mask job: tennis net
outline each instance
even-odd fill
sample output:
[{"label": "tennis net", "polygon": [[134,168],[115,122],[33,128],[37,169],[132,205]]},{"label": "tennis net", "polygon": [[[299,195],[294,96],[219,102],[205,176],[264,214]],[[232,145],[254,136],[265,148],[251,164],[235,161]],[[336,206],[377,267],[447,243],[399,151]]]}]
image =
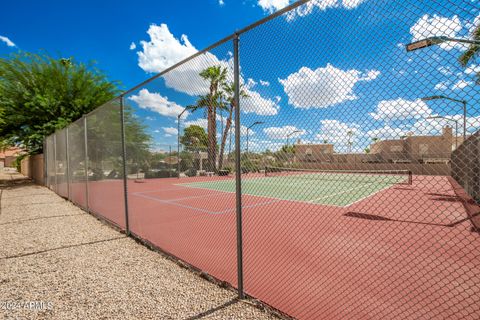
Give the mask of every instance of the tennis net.
[{"label": "tennis net", "polygon": [[309,179],[333,181],[348,181],[362,183],[402,184],[412,184],[412,172],[409,170],[328,170],[299,168],[276,167],[265,167],[265,177],[284,177],[290,179]]}]

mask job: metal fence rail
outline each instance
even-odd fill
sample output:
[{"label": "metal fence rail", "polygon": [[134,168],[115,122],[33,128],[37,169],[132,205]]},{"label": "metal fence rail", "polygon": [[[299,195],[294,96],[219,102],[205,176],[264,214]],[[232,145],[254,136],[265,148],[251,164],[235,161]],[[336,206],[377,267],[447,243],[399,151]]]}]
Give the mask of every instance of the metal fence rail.
[{"label": "metal fence rail", "polygon": [[480,10],[470,1],[311,1],[300,1],[202,50],[133,88],[45,140],[47,186],[65,198],[202,271],[237,288],[240,299],[246,293],[297,319],[360,319],[477,318],[480,311],[480,254],[478,184],[480,112],[477,76],[479,67],[478,54],[463,66],[458,60],[475,43],[470,36],[479,24]]}]

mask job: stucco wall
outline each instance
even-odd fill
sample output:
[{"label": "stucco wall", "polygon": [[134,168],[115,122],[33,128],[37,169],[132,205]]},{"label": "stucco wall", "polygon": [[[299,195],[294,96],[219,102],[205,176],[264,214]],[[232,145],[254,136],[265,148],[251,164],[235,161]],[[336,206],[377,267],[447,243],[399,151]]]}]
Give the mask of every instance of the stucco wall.
[{"label": "stucco wall", "polygon": [[44,184],[44,163],[43,154],[36,155],[27,157],[21,161],[21,173],[26,176],[32,179],[36,183],[42,185]]}]

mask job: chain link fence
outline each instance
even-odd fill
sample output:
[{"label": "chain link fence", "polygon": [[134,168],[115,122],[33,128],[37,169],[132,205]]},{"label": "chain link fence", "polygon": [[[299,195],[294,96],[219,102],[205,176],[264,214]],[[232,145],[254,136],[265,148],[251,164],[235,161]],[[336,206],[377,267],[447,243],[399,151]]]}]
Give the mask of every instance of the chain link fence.
[{"label": "chain link fence", "polygon": [[118,97],[45,140],[47,186],[73,202],[165,252],[238,289],[239,297],[252,296],[292,317],[304,319],[416,319],[449,318],[476,319],[480,313],[480,258],[479,151],[480,110],[478,42],[472,38],[480,23],[480,10],[473,1],[300,1],[195,54]]}]

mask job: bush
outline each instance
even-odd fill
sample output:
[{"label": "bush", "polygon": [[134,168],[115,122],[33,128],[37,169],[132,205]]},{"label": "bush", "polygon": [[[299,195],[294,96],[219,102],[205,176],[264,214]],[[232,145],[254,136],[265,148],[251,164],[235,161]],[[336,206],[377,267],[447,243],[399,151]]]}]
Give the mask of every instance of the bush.
[{"label": "bush", "polygon": [[218,173],[219,176],[227,176],[231,173],[230,172],[229,170],[221,169],[223,170],[219,170]]},{"label": "bush", "polygon": [[197,176],[197,170],[195,168],[192,168],[188,169],[186,172],[185,170],[185,175],[189,177],[192,177]]},{"label": "bush", "polygon": [[92,171],[92,176],[88,179],[91,180],[95,181],[102,180],[104,178],[104,174],[102,169],[100,168],[94,168],[90,171]]},{"label": "bush", "polygon": [[22,154],[18,156],[17,156],[15,160],[13,161],[13,165],[19,173],[20,171],[21,173],[21,164],[22,160],[28,157],[28,154]]},{"label": "bush", "polygon": [[145,179],[163,178],[176,177],[178,176],[177,173],[171,170],[159,170],[157,171],[147,171],[145,174]]}]

